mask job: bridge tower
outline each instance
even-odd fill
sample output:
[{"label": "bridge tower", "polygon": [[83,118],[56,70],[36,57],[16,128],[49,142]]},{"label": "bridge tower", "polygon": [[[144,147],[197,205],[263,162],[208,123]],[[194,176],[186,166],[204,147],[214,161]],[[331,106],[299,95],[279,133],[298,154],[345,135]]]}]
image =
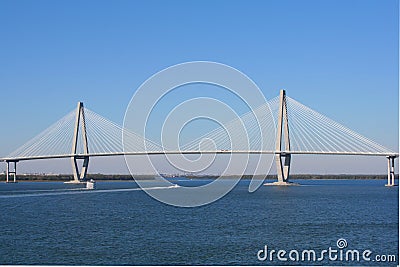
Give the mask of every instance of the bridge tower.
[{"label": "bridge tower", "polygon": [[[68,183],[79,183],[85,180],[89,163],[89,155],[88,144],[86,126],[85,115],[84,110],[84,106],[82,102],[78,102],[76,113],[74,133],[72,146],[72,150],[71,155],[73,155],[71,158],[72,167],[73,171],[74,179]],[[78,155],[77,150],[78,138],[79,132],[81,132],[83,145],[83,154]],[[79,171],[78,164],[78,160],[83,160],[82,169]]]},{"label": "bridge tower", "polygon": [[[290,144],[289,129],[287,109],[286,95],[285,90],[280,90],[280,102],[278,114],[277,128],[276,145],[275,159],[277,171],[278,180],[277,185],[289,185],[289,176],[291,159],[290,148]],[[282,150],[283,145],[281,141],[284,141],[284,150]]]}]

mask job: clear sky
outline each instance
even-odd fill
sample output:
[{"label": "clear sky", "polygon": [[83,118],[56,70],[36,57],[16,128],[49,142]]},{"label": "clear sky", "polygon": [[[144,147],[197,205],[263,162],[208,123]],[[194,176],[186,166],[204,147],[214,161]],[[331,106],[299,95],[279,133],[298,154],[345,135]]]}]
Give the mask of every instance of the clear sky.
[{"label": "clear sky", "polygon": [[[124,112],[134,92],[148,77],[169,66],[187,61],[202,60],[221,62],[238,69],[246,74],[258,84],[267,99],[276,96],[281,88],[285,88],[288,95],[306,105],[393,150],[398,151],[399,55],[399,1],[379,1],[319,0],[313,1],[80,1],[10,1],[0,0],[0,82],[2,121],[0,144],[0,155],[6,155],[73,109],[78,101],[82,101],[91,109],[115,122],[122,124]],[[385,162],[378,161],[373,171],[386,170]],[[334,164],[326,172],[335,172]]]}]

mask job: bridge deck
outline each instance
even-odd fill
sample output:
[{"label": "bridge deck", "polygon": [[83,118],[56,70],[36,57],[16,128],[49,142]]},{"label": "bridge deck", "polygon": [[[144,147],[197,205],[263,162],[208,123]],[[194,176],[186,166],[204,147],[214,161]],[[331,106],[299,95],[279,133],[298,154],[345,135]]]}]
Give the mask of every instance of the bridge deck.
[{"label": "bridge deck", "polygon": [[331,151],[333,152],[319,151],[260,151],[256,150],[244,151],[219,150],[217,151],[148,151],[126,152],[99,153],[85,154],[76,154],[54,155],[49,155],[29,157],[20,157],[0,158],[0,162],[13,161],[24,161],[28,160],[49,159],[56,159],[76,157],[83,157],[87,156],[92,157],[97,157],[138,155],[161,155],[165,154],[172,155],[183,154],[187,155],[202,154],[279,154],[283,155],[287,154],[310,155],[342,155],[365,156],[376,156],[395,157],[399,157],[399,153],[381,153],[359,152],[339,152]]}]

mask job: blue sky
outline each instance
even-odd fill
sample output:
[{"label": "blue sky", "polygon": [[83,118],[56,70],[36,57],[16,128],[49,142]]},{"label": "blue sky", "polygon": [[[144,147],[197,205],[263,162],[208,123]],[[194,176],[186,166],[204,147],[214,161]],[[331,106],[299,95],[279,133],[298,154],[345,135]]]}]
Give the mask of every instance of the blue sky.
[{"label": "blue sky", "polygon": [[280,88],[285,88],[289,96],[391,149],[398,150],[398,72],[398,31],[399,1],[230,1],[0,1],[0,83],[2,119],[2,128],[0,143],[0,155],[6,155],[71,110],[75,107],[77,101],[84,101],[86,106],[117,123],[122,123],[124,112],[134,92],[148,77],[169,66],[187,61],[204,60],[220,62],[238,69],[246,74],[258,84],[267,99],[276,96]]}]

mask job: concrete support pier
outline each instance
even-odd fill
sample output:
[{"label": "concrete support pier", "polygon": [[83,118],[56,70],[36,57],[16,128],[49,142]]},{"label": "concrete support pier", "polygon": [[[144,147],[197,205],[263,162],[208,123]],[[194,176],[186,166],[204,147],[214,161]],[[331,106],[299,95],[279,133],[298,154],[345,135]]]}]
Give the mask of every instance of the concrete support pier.
[{"label": "concrete support pier", "polygon": [[[6,161],[6,183],[16,183],[17,181],[17,162],[19,161]],[[14,163],[13,169],[10,168],[10,163]],[[10,180],[10,176],[13,176],[13,180]]]},{"label": "concrete support pier", "polygon": [[388,184],[387,182],[386,186],[396,186],[395,181],[395,160],[396,156],[387,156],[388,162]]}]

